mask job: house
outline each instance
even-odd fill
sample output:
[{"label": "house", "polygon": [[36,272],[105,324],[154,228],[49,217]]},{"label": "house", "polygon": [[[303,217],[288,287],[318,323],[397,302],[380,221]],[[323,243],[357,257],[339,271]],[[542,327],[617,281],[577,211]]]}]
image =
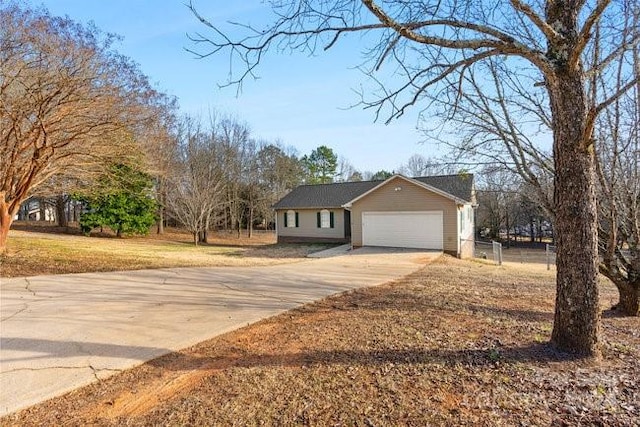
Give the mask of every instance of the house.
[{"label": "house", "polygon": [[417,248],[441,250],[459,257],[473,256],[474,242],[474,216],[475,198],[472,174],[466,174],[410,178],[397,174],[383,181],[352,182],[298,186],[273,206],[276,212],[276,229],[278,242],[350,242],[353,247],[375,246]]},{"label": "house", "polygon": [[29,198],[22,203],[18,212],[14,217],[14,220],[42,221],[53,222],[55,221],[55,208],[50,204],[41,204],[43,203],[40,199],[34,198]]}]

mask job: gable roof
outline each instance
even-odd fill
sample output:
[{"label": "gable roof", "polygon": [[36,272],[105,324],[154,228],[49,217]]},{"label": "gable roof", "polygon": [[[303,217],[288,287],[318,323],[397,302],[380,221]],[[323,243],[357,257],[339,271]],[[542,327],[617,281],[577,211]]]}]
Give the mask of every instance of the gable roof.
[{"label": "gable roof", "polygon": [[473,198],[473,175],[468,173],[463,175],[449,175],[411,178],[407,178],[400,175],[395,175],[384,181],[369,181],[308,185],[302,185],[297,187],[272,206],[276,209],[305,208],[340,208],[357,198],[392,179],[399,177],[409,180],[415,180],[424,187],[438,190],[464,202],[471,202]]},{"label": "gable roof", "polygon": [[474,178],[474,174],[458,174],[456,175],[451,175],[429,176],[413,178],[413,179],[443,191],[456,197],[466,202],[474,202],[474,189],[473,184]]},{"label": "gable roof", "polygon": [[380,184],[383,181],[363,181],[359,182],[351,182],[324,184],[308,185],[302,185],[297,187],[272,206],[274,209],[297,208],[340,208],[346,203]]}]

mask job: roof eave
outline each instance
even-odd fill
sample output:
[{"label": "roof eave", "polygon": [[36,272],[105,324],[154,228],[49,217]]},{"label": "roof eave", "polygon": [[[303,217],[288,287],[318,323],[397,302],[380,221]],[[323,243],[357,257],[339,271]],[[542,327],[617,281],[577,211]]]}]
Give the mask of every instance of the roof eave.
[{"label": "roof eave", "polygon": [[329,206],[323,205],[325,206],[273,206],[271,207],[275,210],[294,209],[341,209],[345,206]]},{"label": "roof eave", "polygon": [[400,174],[395,174],[382,182],[378,185],[341,206],[347,209],[352,207],[353,203],[365,197],[369,194],[375,191],[389,182],[395,178],[399,178],[435,193],[449,199],[453,201],[457,204],[469,204],[470,202],[464,200],[445,191],[439,189],[430,185],[414,179],[405,176]]}]

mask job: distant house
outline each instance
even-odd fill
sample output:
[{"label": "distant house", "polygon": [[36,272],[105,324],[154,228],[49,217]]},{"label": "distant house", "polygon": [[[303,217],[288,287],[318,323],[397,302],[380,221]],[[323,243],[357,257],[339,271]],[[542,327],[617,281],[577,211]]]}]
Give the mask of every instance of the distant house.
[{"label": "distant house", "polygon": [[53,222],[55,221],[55,211],[53,206],[49,205],[42,206],[40,200],[33,198],[29,198],[21,204],[19,211],[14,217],[14,220],[44,221]]},{"label": "distant house", "polygon": [[353,182],[298,186],[273,206],[276,212],[276,227],[278,242],[350,242],[353,247],[373,246],[415,248],[441,250],[459,257],[472,256],[474,243],[474,213],[475,199],[473,175],[466,174],[410,178],[397,174],[383,181]]}]

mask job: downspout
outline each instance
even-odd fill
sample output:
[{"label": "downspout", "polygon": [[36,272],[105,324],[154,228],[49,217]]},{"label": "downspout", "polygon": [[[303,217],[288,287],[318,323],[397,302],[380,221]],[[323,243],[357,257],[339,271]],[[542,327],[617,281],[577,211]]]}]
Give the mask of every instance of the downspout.
[{"label": "downspout", "polygon": [[278,211],[276,210],[274,210],[275,214],[275,222],[274,220],[275,227],[275,231],[276,243],[278,243]]},{"label": "downspout", "polygon": [[461,207],[465,206],[457,204],[456,207],[457,215],[456,219],[457,237],[458,235],[457,242],[457,249],[456,253],[457,258],[461,259],[461,246],[462,242],[461,227],[460,228],[461,222]]}]

